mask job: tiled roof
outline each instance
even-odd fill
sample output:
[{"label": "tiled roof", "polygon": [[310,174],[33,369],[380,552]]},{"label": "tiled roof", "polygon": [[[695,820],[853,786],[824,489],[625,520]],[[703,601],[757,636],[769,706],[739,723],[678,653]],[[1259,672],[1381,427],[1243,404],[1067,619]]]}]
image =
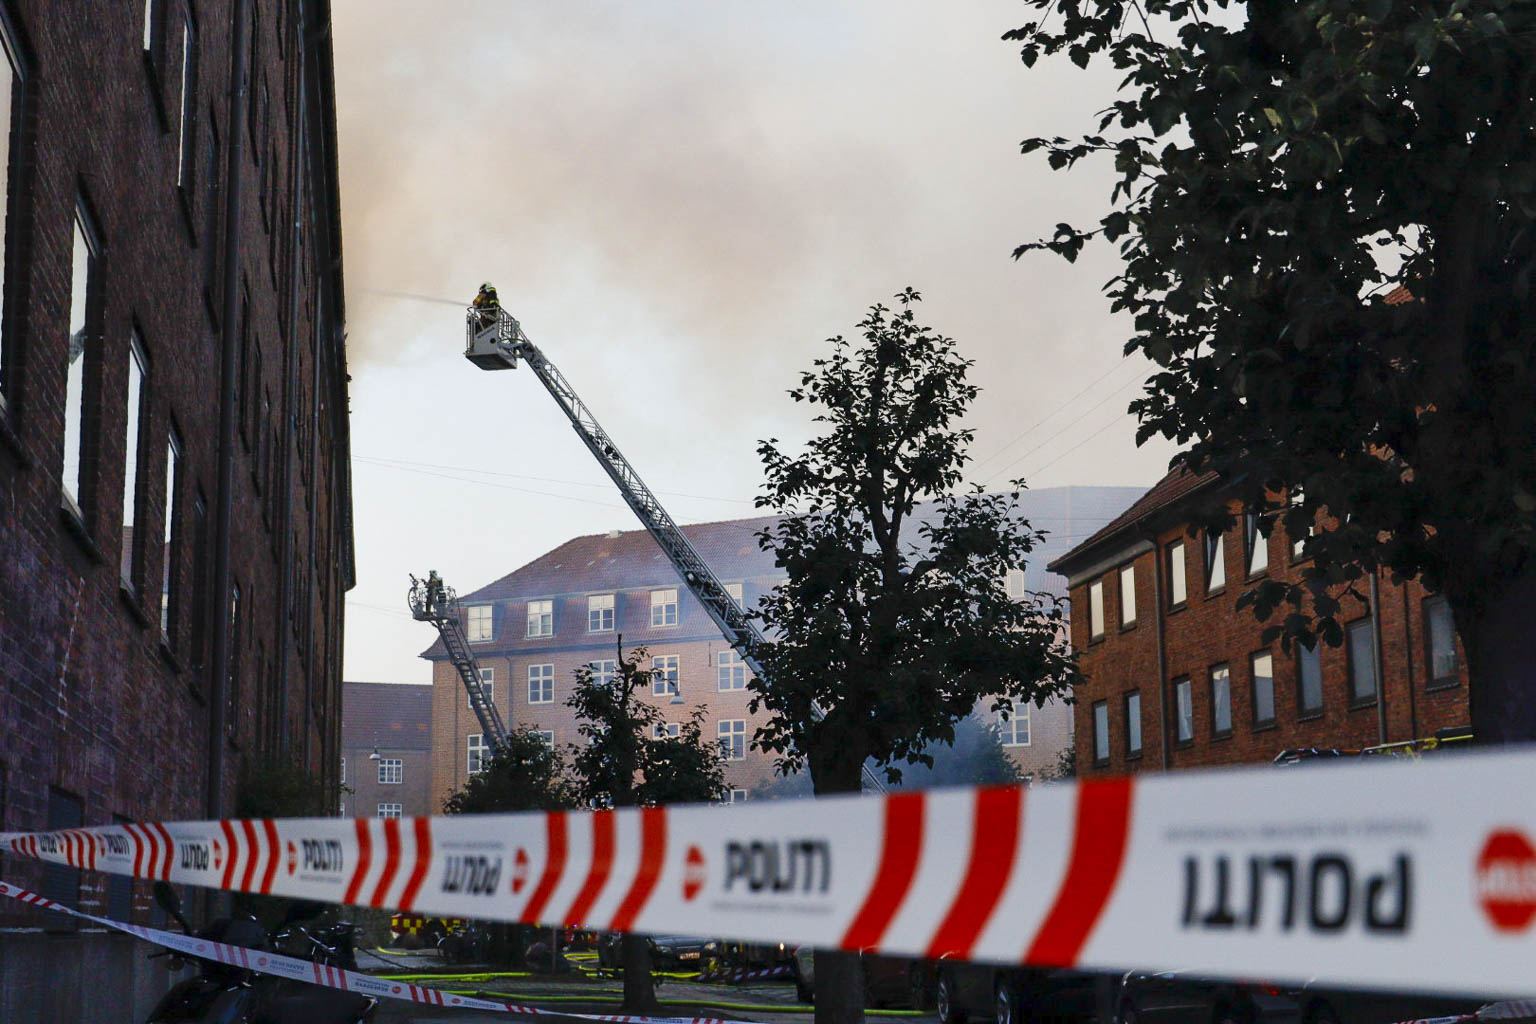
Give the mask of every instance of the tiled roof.
[{"label": "tiled roof", "polygon": [[[480,589],[459,594],[461,604],[493,603],[565,595],[675,585],[679,580],[669,561],[646,530],[626,530],[574,538]],[[1026,588],[1065,595],[1065,588],[1044,570],[1048,560],[1071,545],[1079,537],[1115,516],[1142,490],[1134,487],[1085,487],[1076,486],[1024,491],[1019,498],[1022,516],[1049,535],[1035,551],[1026,570]],[[777,521],[775,516],[760,517],[686,525],[680,529],[721,581],[775,581],[784,574],[774,566],[773,555],[760,549],[755,535]],[[443,657],[444,650],[439,640],[420,655],[427,658]],[[919,505],[914,518],[920,521],[933,505]],[[916,522],[903,534],[917,541]]]},{"label": "tiled roof", "polygon": [[402,684],[348,681],[343,683],[342,746],[348,749],[380,744],[396,749],[431,749],[431,684]]},{"label": "tiled roof", "polygon": [[1181,466],[1171,471],[1123,512],[1080,544],[1049,563],[1048,568],[1053,573],[1068,574],[1065,566],[1079,561],[1096,549],[1131,529],[1133,525],[1173,505],[1193,493],[1215,482],[1218,476],[1213,470],[1199,475],[1192,473]]}]

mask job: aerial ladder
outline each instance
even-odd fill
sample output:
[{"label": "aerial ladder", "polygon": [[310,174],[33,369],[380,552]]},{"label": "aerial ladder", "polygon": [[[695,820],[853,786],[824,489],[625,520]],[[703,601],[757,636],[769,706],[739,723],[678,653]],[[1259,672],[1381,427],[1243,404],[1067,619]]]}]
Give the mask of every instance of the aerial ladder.
[{"label": "aerial ladder", "polygon": [[481,726],[484,740],[495,754],[505,748],[507,731],[493,701],[488,698],[482,683],[482,674],[470,648],[460,622],[457,594],[433,570],[424,581],[411,576],[412,584],[407,601],[415,620],[429,622],[438,629],[449,657],[466,689],[470,706]]},{"label": "aerial ladder", "polygon": [[[467,309],[465,358],[484,370],[516,370],[519,360],[525,362],[567,416],[581,440],[598,461],[696,599],[749,670],[760,679],[767,677],[755,653],[764,641],[760,633],[588,409],[563,375],[526,336],[518,321],[499,305]],[[884,786],[867,765],[863,767],[864,788],[883,793]],[[823,714],[815,708],[818,721]]]}]

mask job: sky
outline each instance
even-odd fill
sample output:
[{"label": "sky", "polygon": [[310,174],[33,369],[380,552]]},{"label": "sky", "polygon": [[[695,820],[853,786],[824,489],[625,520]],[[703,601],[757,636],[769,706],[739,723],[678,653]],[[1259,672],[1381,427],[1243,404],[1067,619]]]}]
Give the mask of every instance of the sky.
[{"label": "sky", "polygon": [[983,390],[966,422],[976,430],[972,479],[995,489],[1020,476],[1031,486],[1153,484],[1175,449],[1159,439],[1136,448],[1134,419],[1125,412],[1148,365],[1121,355],[1130,324],[1110,313],[1101,289],[1118,268],[1113,249],[1090,246],[1074,265],[1046,253],[1013,261],[1012,248],[1065,222],[1096,221],[1112,186],[1107,166],[1060,173],[1017,151],[1023,137],[1087,132],[1113,97],[1113,72],[1046,63],[1027,70],[1001,34],[1029,18],[1018,0],[845,0],[565,2],[333,0],[350,374],[357,587],[347,596],[345,678],[426,683],[430,666],[417,657],[435,634],[404,611],[409,575],[436,569],[463,594],[501,577],[573,536],[639,525],[551,399],[528,371],[485,373],[463,360],[463,307],[484,279],[573,386],[679,523],[752,516],[762,477],[757,442],[772,436],[791,446],[811,435],[810,413],[785,395],[835,334],[851,335],[867,307],[910,285],[923,293],[918,320],[955,339]]}]

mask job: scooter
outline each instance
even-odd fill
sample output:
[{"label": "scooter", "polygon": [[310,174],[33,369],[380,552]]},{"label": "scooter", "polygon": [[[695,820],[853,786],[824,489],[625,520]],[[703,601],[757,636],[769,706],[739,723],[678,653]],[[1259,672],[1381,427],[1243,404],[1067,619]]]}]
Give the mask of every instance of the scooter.
[{"label": "scooter", "polygon": [[[365,996],[257,973],[204,958],[190,958],[167,951],[151,954],[151,958],[169,957],[168,965],[173,971],[194,964],[200,973],[175,985],[158,1003],[146,1023],[196,1022],[202,1024],[360,1024],[370,1019],[379,1001]],[[252,915],[216,919],[195,933],[182,913],[176,891],[164,881],[154,883],[155,900],[186,934],[226,944],[264,951],[299,939],[305,948],[293,954],[336,967],[355,967],[351,924],[334,925],[313,934],[295,923],[318,915],[324,905],[310,901],[294,901],[278,930],[271,936]]]}]

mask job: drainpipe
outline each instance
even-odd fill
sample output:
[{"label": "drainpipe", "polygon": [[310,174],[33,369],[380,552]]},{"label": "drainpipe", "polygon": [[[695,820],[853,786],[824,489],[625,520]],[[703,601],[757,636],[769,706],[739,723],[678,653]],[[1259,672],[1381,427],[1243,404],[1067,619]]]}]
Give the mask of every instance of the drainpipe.
[{"label": "drainpipe", "polygon": [[1170,767],[1170,729],[1167,674],[1166,670],[1165,605],[1162,550],[1155,534],[1147,534],[1147,538],[1152,544],[1154,559],[1154,624],[1156,636],[1156,662],[1158,678],[1161,769],[1166,772]]},{"label": "drainpipe", "polygon": [[1389,742],[1388,735],[1386,697],[1386,681],[1383,674],[1382,640],[1380,614],[1379,575],[1374,569],[1369,575],[1369,590],[1371,621],[1372,660],[1377,689],[1377,708],[1378,742],[1383,744]]},{"label": "drainpipe", "polygon": [[227,720],[227,687],[230,658],[231,541],[236,419],[235,400],[238,366],[238,323],[243,189],[241,185],[245,151],[246,86],[250,0],[236,0],[232,26],[227,152],[223,301],[220,375],[214,570],[213,575],[213,643],[211,672],[206,813],[211,819],[224,819],[223,785]]}]

